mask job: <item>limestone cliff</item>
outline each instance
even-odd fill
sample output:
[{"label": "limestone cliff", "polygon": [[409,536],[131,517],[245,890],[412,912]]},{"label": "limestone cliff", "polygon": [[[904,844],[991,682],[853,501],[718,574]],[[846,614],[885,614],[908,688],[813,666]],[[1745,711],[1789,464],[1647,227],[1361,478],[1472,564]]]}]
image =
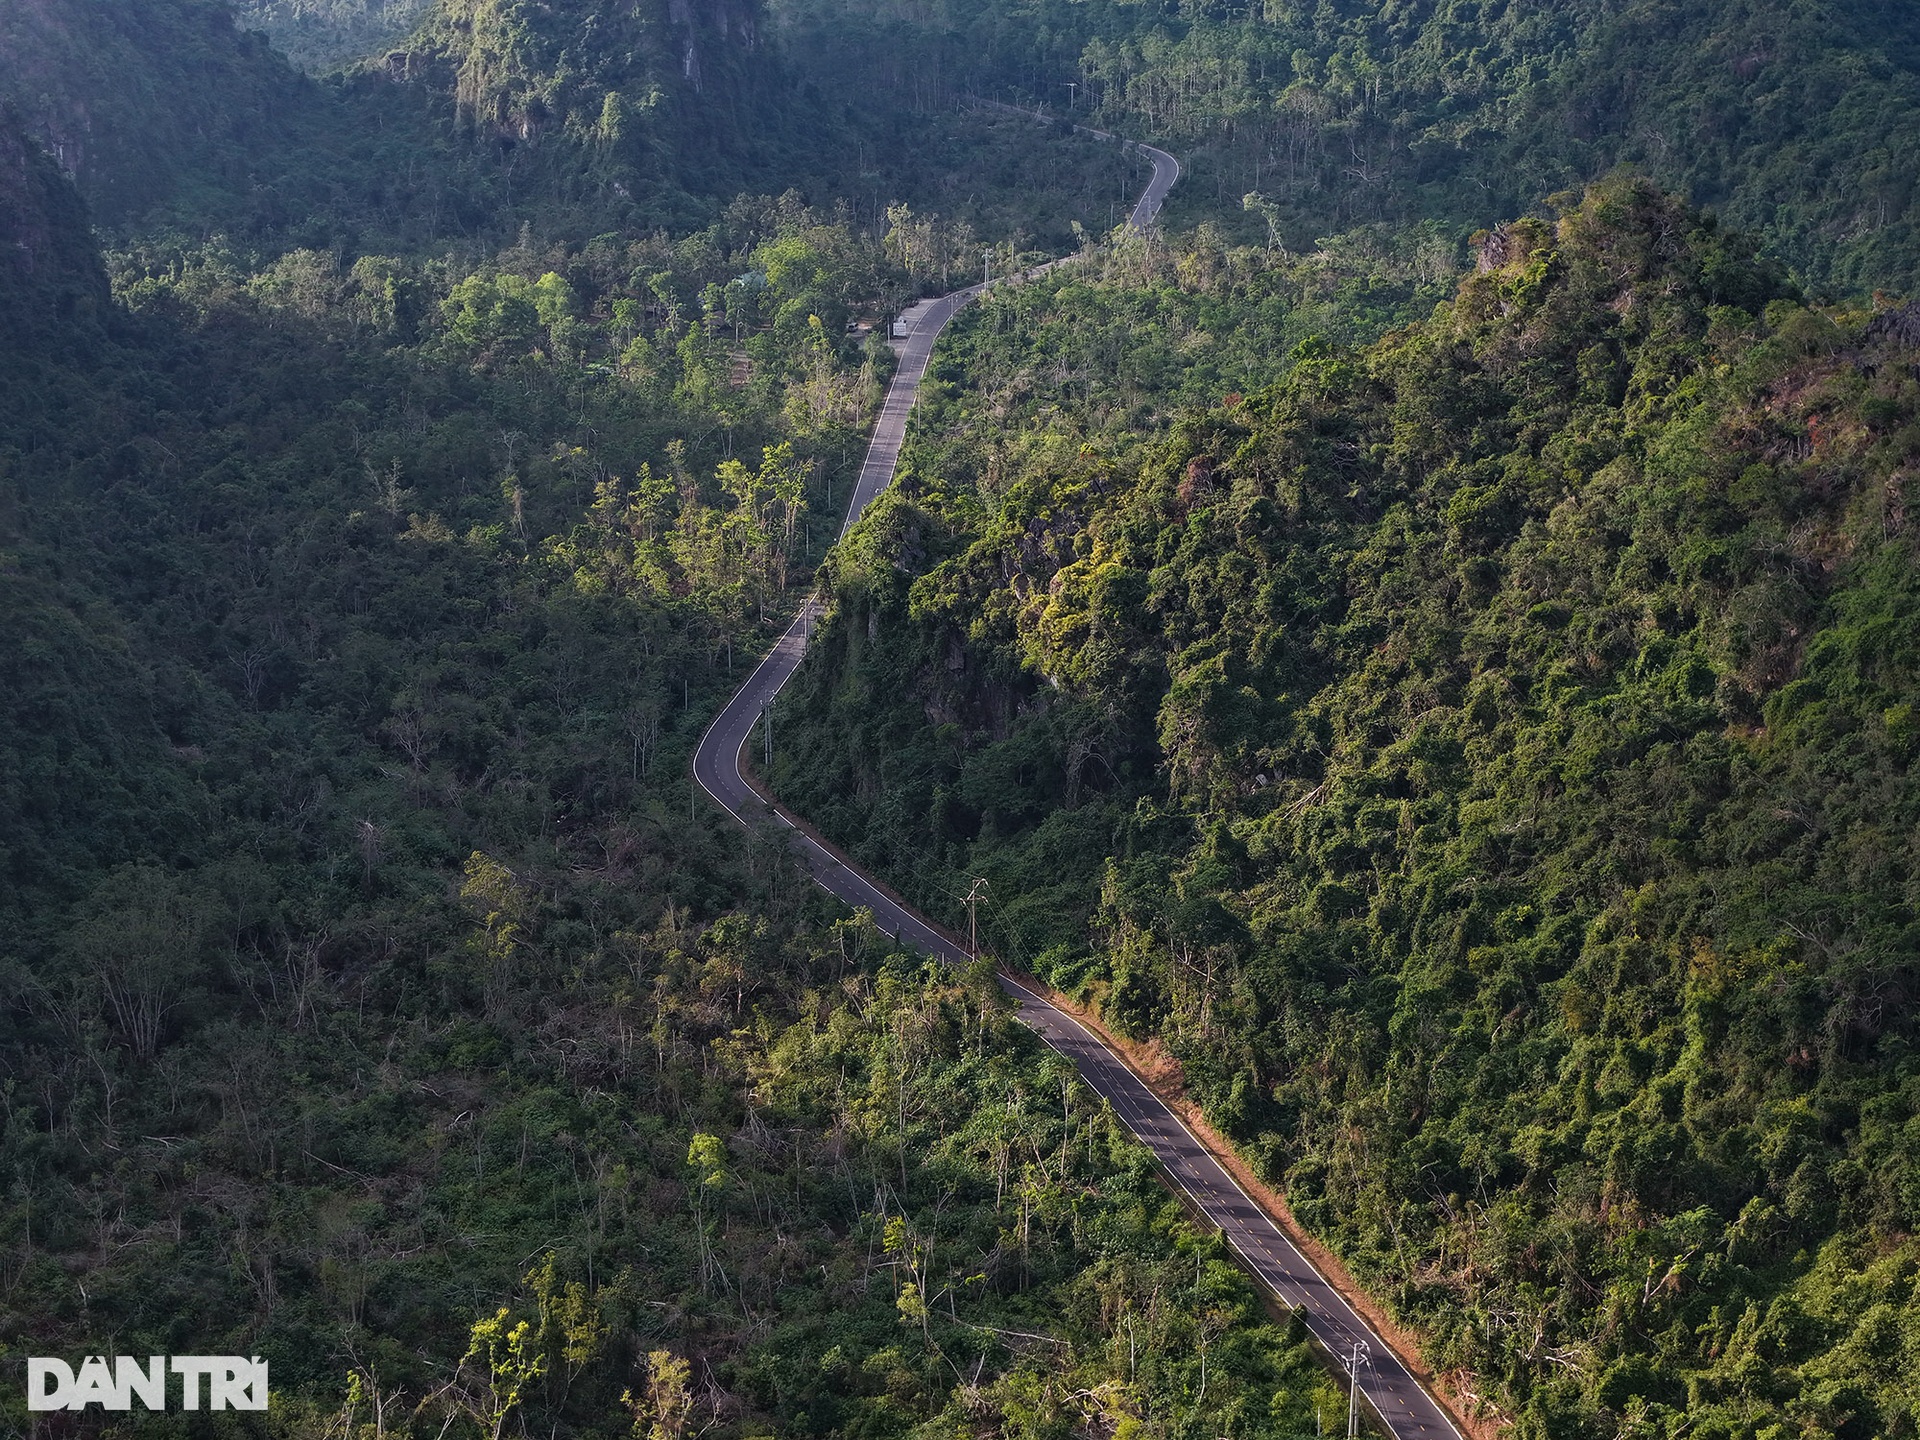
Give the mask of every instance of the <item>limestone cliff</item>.
[{"label": "limestone cliff", "polygon": [[109,302],[106,277],[88,224],[85,206],[53,160],[33,138],[21,116],[12,107],[0,106],[0,346],[11,352],[62,332],[92,332],[104,318]]}]

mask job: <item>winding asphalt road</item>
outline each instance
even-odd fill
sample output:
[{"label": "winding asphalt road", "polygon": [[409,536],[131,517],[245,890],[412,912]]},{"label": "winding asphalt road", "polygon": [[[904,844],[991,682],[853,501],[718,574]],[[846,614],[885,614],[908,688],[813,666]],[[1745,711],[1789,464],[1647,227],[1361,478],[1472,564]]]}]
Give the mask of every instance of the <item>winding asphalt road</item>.
[{"label": "winding asphalt road", "polygon": [[[1133,229],[1144,232],[1154,223],[1167,195],[1183,174],[1178,161],[1167,152],[1141,142],[1130,142],[1103,130],[1075,124],[1073,130],[1126,146],[1130,145],[1149,157],[1154,167],[1154,174],[1129,217],[1129,224]],[[1043,106],[1031,110],[988,99],[979,99],[974,102],[984,107],[1030,119],[1042,124],[1051,123],[1052,118]]]},{"label": "winding asphalt road", "polygon": [[[1363,1344],[1369,1358],[1362,1364],[1361,1390],[1387,1431],[1399,1440],[1460,1440],[1459,1431],[1399,1358],[1299,1251],[1270,1216],[1245,1192],[1183,1121],[1094,1032],[1010,976],[1002,975],[1001,986],[1017,1001],[1019,1017],[1056,1051],[1076,1062],[1082,1077],[1159,1160],[1170,1177],[1281,1302],[1300,1313],[1311,1333],[1343,1363]],[[899,943],[952,963],[965,964],[965,949],[846,863],[755,790],[742,773],[741,757],[764,713],[800,665],[824,604],[816,593],[704,734],[694,756],[694,779],[707,794],[747,828],[772,823],[788,829],[793,847],[821,886],[851,907],[866,907]],[[906,425],[935,342],[950,318],[985,287],[973,286],[930,301],[900,351],[899,366],[884,403],[841,532],[843,538],[869,503],[893,482]],[[1150,226],[1181,171],[1173,156],[1143,144],[1155,172],[1130,221],[1139,230]]]},{"label": "winding asphalt road", "polygon": [[[1138,149],[1149,157],[1154,167],[1154,174],[1131,215],[1130,223],[1135,230],[1145,231],[1154,223],[1167,195],[1181,176],[1181,168],[1177,160],[1166,152],[1140,142],[1135,142]],[[1104,137],[1105,132],[1091,132]]]}]

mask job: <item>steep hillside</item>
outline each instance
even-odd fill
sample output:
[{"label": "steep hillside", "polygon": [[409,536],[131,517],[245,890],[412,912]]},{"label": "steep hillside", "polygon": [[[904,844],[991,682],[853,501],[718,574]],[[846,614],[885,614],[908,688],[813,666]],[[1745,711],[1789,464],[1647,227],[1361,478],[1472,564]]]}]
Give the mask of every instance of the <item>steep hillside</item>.
[{"label": "steep hillside", "polygon": [[302,243],[327,248],[414,247],[460,236],[510,237],[523,222],[584,237],[620,224],[683,229],[702,222],[743,189],[779,190],[820,171],[820,138],[830,129],[758,40],[755,10],[667,1],[558,8],[499,0],[447,0],[428,9],[414,38],[351,75],[318,82],[296,71],[218,0],[156,0],[135,5],[36,0],[0,11],[0,95],[12,96],[106,226],[118,231],[222,232],[273,248]]},{"label": "steep hillside", "polygon": [[404,38],[418,22],[431,0],[234,0],[233,7],[243,25],[264,32],[280,51],[308,72],[323,72],[386,53],[393,43]]},{"label": "steep hillside", "polygon": [[548,228],[556,209],[581,216],[575,229],[615,219],[637,225],[687,227],[712,215],[714,199],[745,190],[796,190],[818,201],[843,200],[857,222],[881,233],[890,203],[901,200],[970,227],[982,240],[1015,234],[1059,248],[1072,244],[1071,222],[1102,226],[1115,198],[1132,194],[1134,167],[1110,144],[995,117],[915,112],[874,91],[860,72],[813,66],[808,54],[779,44],[758,0],[598,0],[565,8],[516,0],[439,0],[407,46],[381,61],[380,74],[449,106],[456,131],[492,158],[504,197],[539,195]]},{"label": "steep hillside", "polygon": [[1212,352],[1257,299],[1257,267],[1201,249],[1000,298],[967,321],[905,486],[830,563],[835,606],[788,714],[773,779],[783,797],[940,914],[985,875],[993,944],[1177,1055],[1212,1114],[1429,1343],[1435,1359],[1474,1373],[1521,1435],[1899,1433],[1915,1424],[1914,1231],[1920,1224],[1914,753],[1920,670],[1911,474],[1920,452],[1915,316],[1809,310],[1738,242],[1644,185],[1615,183],[1548,223],[1523,222],[1482,237],[1478,269],[1430,319],[1357,349],[1304,339],[1277,382],[1152,422],[1158,343]]},{"label": "steep hillside", "polygon": [[784,0],[781,19],[813,66],[869,76],[903,105],[933,105],[968,91],[1046,103],[1170,145],[1191,159],[1189,182],[1173,198],[1175,224],[1238,207],[1247,194],[1295,249],[1354,224],[1439,219],[1471,229],[1511,216],[1626,163],[1718,210],[1815,282],[1857,292],[1920,288],[1920,161],[1910,140],[1920,122],[1920,16],[1895,0],[1687,0],[1653,5],[1580,0],[1548,5],[1271,0],[1263,6],[1216,3],[1140,5],[1117,0],[1041,0],[1033,5],[964,0],[908,7],[862,0]]},{"label": "steep hillside", "polygon": [[[0,388],[6,396],[0,438],[0,625],[9,639],[0,652],[0,885],[15,897],[0,906],[17,927],[33,881],[74,862],[74,818],[91,810],[102,834],[120,836],[90,863],[112,863],[132,843],[182,819],[151,713],[151,698],[122,627],[25,562],[20,545],[25,528],[51,497],[29,458],[38,447],[88,426],[96,399],[85,377],[108,349],[107,327],[116,322],[106,276],[80,198],[11,109],[0,105]],[[74,690],[75,676],[89,677],[84,689]]]},{"label": "steep hillside", "polygon": [[84,205],[12,107],[0,105],[0,296],[0,364],[23,359],[29,346],[85,337],[103,324],[109,309],[107,278],[91,236]]},{"label": "steep hillside", "polygon": [[1876,286],[1910,293],[1920,286],[1920,161],[1908,139],[1920,122],[1920,19],[1909,5],[1768,1],[1624,6],[1585,0],[1565,6],[1271,6],[1261,28],[1207,20],[1166,44],[1144,40],[1088,48],[1081,67],[1100,112],[1163,133],[1213,141],[1227,186],[1266,193],[1311,237],[1326,211],[1355,220],[1439,215],[1480,226],[1629,163],[1758,237],[1768,250],[1815,280],[1861,294]]},{"label": "steep hillside", "polygon": [[688,812],[687,753],[718,699],[795,601],[857,460],[888,352],[835,343],[851,305],[905,281],[879,244],[797,201],[743,200],[697,235],[507,249],[486,266],[297,250],[254,270],[217,245],[120,274],[111,310],[77,195],[10,119],[0,128],[0,979],[0,1429],[27,1434],[25,1356],[184,1351],[262,1355],[272,1364],[274,1435],[809,1437],[1186,1422],[1282,1440],[1338,1399],[1296,1330],[1274,1325],[1216,1242],[1191,1230],[1113,1117],[1009,1016],[988,974],[946,975],[898,953],[866,917],[830,913],[774,847]]},{"label": "steep hillside", "polygon": [[603,0],[562,8],[516,0],[438,0],[406,49],[383,63],[451,102],[457,123],[530,185],[544,185],[570,197],[588,191],[600,206],[657,222],[684,224],[697,212],[688,192],[726,195],[815,170],[819,131],[831,123],[818,106],[810,106],[762,43],[757,0]]},{"label": "steep hillside", "polygon": [[326,108],[320,92],[271,54],[262,37],[236,28],[230,9],[212,0],[160,0],[156,3],[77,4],[69,0],[30,0],[0,10],[0,94],[11,96],[105,224],[120,225],[177,204],[186,211],[221,201],[250,186],[275,180],[273,161],[297,137],[317,123]]},{"label": "steep hillside", "polygon": [[167,227],[332,246],[367,239],[416,244],[475,230],[511,234],[518,218],[540,217],[542,230],[626,222],[682,228],[702,218],[714,199],[807,172],[766,147],[807,148],[808,127],[791,109],[793,93],[756,39],[754,10],[694,9],[680,0],[557,9],[484,0],[447,0],[426,10],[414,38],[350,76],[317,82],[296,71],[218,0],[96,5],[74,0],[36,0],[0,12],[0,94],[12,95],[107,226],[122,230]]},{"label": "steep hillside", "polygon": [[149,255],[214,234],[269,257],[301,246],[353,254],[499,248],[522,232],[583,242],[615,230],[688,232],[713,222],[740,192],[796,192],[820,204],[846,201],[851,218],[878,236],[898,201],[982,240],[1070,246],[1074,221],[1097,229],[1133,185],[1134,165],[1114,146],[997,117],[907,114],[833,77],[808,75],[768,42],[754,4],[680,0],[556,7],[511,0],[444,0],[423,12],[415,33],[348,72],[317,81],[299,73],[215,0],[146,0],[138,5],[35,0],[0,10],[0,88],[84,192],[99,225]]}]

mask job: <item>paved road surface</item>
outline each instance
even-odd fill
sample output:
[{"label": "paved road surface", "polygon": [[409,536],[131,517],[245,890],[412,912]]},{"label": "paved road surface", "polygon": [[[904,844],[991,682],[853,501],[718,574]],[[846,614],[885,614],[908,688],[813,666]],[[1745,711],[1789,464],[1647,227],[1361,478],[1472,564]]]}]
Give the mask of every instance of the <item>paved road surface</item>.
[{"label": "paved road surface", "polygon": [[1137,147],[1151,159],[1155,173],[1130,216],[1130,223],[1136,230],[1145,230],[1153,224],[1167,196],[1182,174],[1178,161],[1168,153],[1141,142]]},{"label": "paved road surface", "polygon": [[[1366,1343],[1371,1357],[1362,1374],[1362,1390],[1390,1432],[1401,1440],[1459,1440],[1458,1431],[1394,1353],[1314,1268],[1265,1212],[1251,1200],[1193,1133],[1098,1037],[1046,1000],[1004,977],[1001,984],[1018,1002],[1020,1018],[1056,1050],[1075,1061],[1084,1079],[1155,1154],[1173,1180],[1283,1303],[1299,1310],[1312,1333],[1337,1356],[1351,1356],[1355,1340]],[[799,829],[791,817],[765,801],[741,774],[740,759],[763,714],[799,666],[823,605],[815,595],[711,725],[696,750],[693,775],[703,790],[745,826],[775,822],[792,832],[793,845],[820,885],[851,907],[866,907],[900,943],[953,963],[966,963],[965,950]],[[907,422],[934,343],[948,319],[983,289],[976,285],[935,300],[901,350],[899,367],[882,409],[841,534],[892,481]],[[1173,157],[1144,145],[1156,172],[1134,212],[1133,224],[1144,229],[1181,173]]]},{"label": "paved road surface", "polygon": [[[1133,146],[1151,159],[1154,169],[1154,175],[1130,215],[1129,223],[1134,229],[1144,231],[1153,224],[1168,194],[1181,177],[1182,171],[1178,161],[1169,153],[1144,143],[1121,140],[1110,132],[1076,124],[1073,129],[1099,138]],[[1053,118],[1044,106],[1028,109],[989,99],[977,99],[974,103],[986,108],[1023,116],[1043,124],[1051,123]]]}]

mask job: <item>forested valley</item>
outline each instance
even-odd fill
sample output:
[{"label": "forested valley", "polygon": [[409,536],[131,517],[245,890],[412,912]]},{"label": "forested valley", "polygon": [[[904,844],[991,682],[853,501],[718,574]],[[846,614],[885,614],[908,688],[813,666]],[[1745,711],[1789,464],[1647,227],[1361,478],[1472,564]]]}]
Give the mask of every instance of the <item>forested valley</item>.
[{"label": "forested valley", "polygon": [[[3,1413],[9,1432],[361,1435],[898,1434],[919,1426],[1132,1424],[1168,1405],[1204,1424],[1303,1434],[1338,1395],[1317,1362],[1155,1182],[1145,1152],[1009,1018],[988,974],[942,975],[817,899],[776,848],[724,830],[690,792],[691,741],[810,580],[894,357],[867,329],[914,295],[1103,209],[1134,173],[1118,150],[1016,121],[940,120],[923,190],[854,202],[848,191],[725,194],[679,150],[673,207],[640,229],[578,188],[617,140],[665,151],[643,108],[593,96],[598,135],[517,162],[496,140],[543,37],[504,13],[507,65],[484,122],[436,120],[437,92],[384,95],[370,153],[318,157],[275,197],[249,179],[279,142],[248,94],[195,78],[248,67],[283,95],[287,143],[354,135],[355,83],[303,81],[212,7],[42,5],[9,13],[8,63],[102,64],[98,88],[0,121],[0,914]],[[104,1352],[265,1355],[275,1390],[269,1415],[29,1415],[23,1357]],[[108,224],[104,254],[46,138],[48,119],[99,100],[90,152],[66,157]],[[366,168],[331,211],[304,208],[321,162]],[[159,93],[128,90],[112,67],[149,67]],[[418,48],[458,29],[450,7],[429,18]],[[86,48],[118,26],[131,49]],[[170,108],[195,90],[202,121]]]},{"label": "forested valley", "polygon": [[[940,921],[985,878],[985,945],[1177,1066],[1208,1116],[1417,1342],[1486,1434],[1772,1437],[1914,1433],[1920,1091],[1913,1055],[1916,677],[1909,475],[1920,447],[1912,15],[1895,3],[1124,5],[1115,0],[21,0],[0,12],[0,1427],[22,1435],[393,1437],[1307,1437],[1345,1423],[1344,1377],[1176,1202],[1116,1115],[1012,1017],[989,964],[942,970],[817,891],[774,829],[739,830],[689,783],[694,741],[817,582],[830,602],[815,653],[777,709],[767,781],[783,801]],[[264,1355],[270,1412],[30,1414],[25,1356]],[[832,545],[894,359],[886,322],[913,299],[1068,253],[1072,264],[989,292],[940,342],[896,490]],[[1160,231],[1121,231],[1145,162],[1072,121],[1175,147],[1189,167]]]},{"label": "forested valley", "polygon": [[1718,211],[1818,285],[1911,292],[1920,276],[1920,199],[1913,188],[1912,137],[1920,117],[1920,15],[1898,0],[1713,0],[1629,4],[1598,0],[1539,5],[1453,0],[1371,3],[1367,0],[1187,0],[1179,5],[1112,0],[1039,0],[1020,6],[961,0],[905,8],[878,0],[795,0],[797,40],[840,69],[872,74],[908,104],[925,105],[971,93],[1021,100],[1172,146],[1188,160],[1189,179],[1171,200],[1170,220],[1184,228],[1246,201],[1242,239],[1271,237],[1298,250],[1360,225],[1442,221],[1471,230],[1511,219],[1624,163]]}]

